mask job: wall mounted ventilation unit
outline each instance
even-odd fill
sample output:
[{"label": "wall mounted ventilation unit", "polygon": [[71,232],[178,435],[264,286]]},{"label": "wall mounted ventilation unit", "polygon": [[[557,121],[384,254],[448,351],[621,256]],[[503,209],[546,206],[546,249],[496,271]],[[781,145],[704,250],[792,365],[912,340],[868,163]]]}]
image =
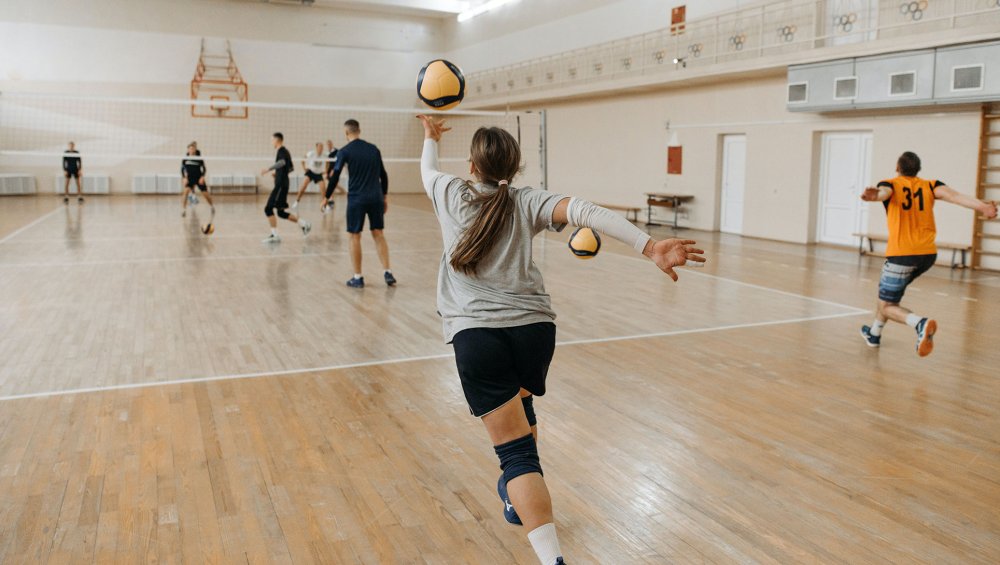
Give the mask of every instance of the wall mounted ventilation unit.
[{"label": "wall mounted ventilation unit", "polygon": [[908,71],[906,72],[890,74],[889,79],[890,88],[889,91],[890,96],[913,96],[916,92],[916,71]]}]

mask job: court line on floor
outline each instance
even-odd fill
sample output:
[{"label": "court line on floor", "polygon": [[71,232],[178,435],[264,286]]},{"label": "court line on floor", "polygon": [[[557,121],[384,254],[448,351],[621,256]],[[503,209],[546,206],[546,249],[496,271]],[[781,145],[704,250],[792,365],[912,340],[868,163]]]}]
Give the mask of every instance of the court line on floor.
[{"label": "court line on floor", "polygon": [[[14,400],[88,393],[146,388],[220,381],[257,378],[350,369],[384,365],[391,365],[422,361],[452,358],[454,353],[439,354],[341,364],[318,367],[204,377],[198,377],[161,381],[90,387],[76,389],[0,396],[0,402]],[[856,316],[866,312],[844,312],[819,316],[716,326],[602,338],[592,338],[557,342],[557,347],[602,343],[693,334],[800,323]]]},{"label": "court line on floor", "polygon": [[[695,268],[678,268],[677,271],[681,278],[689,274],[718,280],[738,285],[779,294],[791,297],[808,300],[851,310],[856,313],[869,312],[868,310],[840,303],[768,287],[721,276],[702,272]],[[610,255],[632,261],[641,261],[649,264],[654,268],[656,268],[648,258],[642,257],[636,257],[613,252]],[[546,243],[555,243],[561,247],[564,244],[555,242],[548,238],[545,238]]]},{"label": "court line on floor", "polygon": [[[349,255],[350,251],[333,251],[329,252],[280,254],[234,255],[191,257],[121,259],[94,260],[90,261],[39,262],[7,263],[0,262],[0,269],[7,268],[31,268],[87,266],[98,265],[164,263],[192,261],[210,261],[276,259],[305,259],[309,258],[342,256]],[[421,253],[430,253],[441,254],[441,248],[435,249],[423,249],[405,250],[406,254]]]},{"label": "court line on floor", "polygon": [[7,241],[28,229],[43,221],[63,208],[56,208],[48,212],[31,222],[14,231],[2,238],[0,238],[0,244],[6,243]]}]

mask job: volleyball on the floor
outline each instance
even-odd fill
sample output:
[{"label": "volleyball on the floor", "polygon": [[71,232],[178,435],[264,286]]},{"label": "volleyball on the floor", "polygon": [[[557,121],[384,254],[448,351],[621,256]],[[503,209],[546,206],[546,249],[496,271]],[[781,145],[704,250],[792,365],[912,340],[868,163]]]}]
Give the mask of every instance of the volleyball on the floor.
[{"label": "volleyball on the floor", "polygon": [[214,226],[211,222],[202,226],[202,233],[206,235],[210,235],[215,232],[214,231]]},{"label": "volleyball on the floor", "polygon": [[569,238],[568,246],[575,256],[581,259],[590,259],[597,255],[601,247],[601,240],[599,234],[590,228],[582,227],[575,230]]},{"label": "volleyball on the floor", "polygon": [[465,79],[460,69],[451,62],[441,59],[435,59],[424,66],[420,71],[417,78],[417,93],[421,101],[428,106],[437,110],[447,110],[456,106],[463,100],[465,92]]}]

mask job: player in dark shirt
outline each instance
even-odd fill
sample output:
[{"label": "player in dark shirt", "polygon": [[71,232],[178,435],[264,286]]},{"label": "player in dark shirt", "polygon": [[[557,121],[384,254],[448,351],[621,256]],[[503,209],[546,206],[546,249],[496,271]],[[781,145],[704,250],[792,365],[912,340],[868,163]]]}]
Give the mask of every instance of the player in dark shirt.
[{"label": "player in dark shirt", "polygon": [[[182,217],[186,216],[186,209],[189,202],[197,189],[201,191],[210,205],[212,213],[215,213],[214,203],[205,181],[206,168],[200,150],[198,150],[196,144],[193,142],[187,146],[187,156],[182,162],[181,170],[183,190]],[[192,202],[197,205],[197,199]]]},{"label": "player in dark shirt", "polygon": [[350,235],[350,249],[352,262],[355,272],[354,277],[347,281],[347,285],[353,288],[363,288],[361,237],[366,215],[384,272],[384,278],[387,285],[392,286],[397,283],[390,269],[388,246],[383,233],[384,225],[384,215],[387,209],[388,178],[380,152],[376,146],[360,139],[360,126],[357,120],[349,119],[344,125],[348,143],[338,151],[331,180],[327,186],[326,198],[328,202],[345,166],[349,169],[347,216],[347,230]]},{"label": "player in dark shirt", "polygon": [[82,160],[79,156],[79,152],[75,148],[75,142],[71,141],[68,144],[68,148],[64,153],[62,164],[65,176],[64,199],[64,203],[69,203],[69,186],[71,177],[75,179],[77,191],[78,202],[83,203],[81,180],[82,176]]},{"label": "player in dark shirt", "polygon": [[271,174],[274,178],[274,188],[268,198],[264,211],[268,219],[271,229],[270,235],[264,239],[262,243],[276,243],[282,241],[277,232],[277,220],[276,216],[297,223],[302,231],[303,235],[307,236],[311,229],[311,223],[286,211],[289,206],[287,199],[289,188],[289,173],[294,169],[291,154],[283,145],[283,133],[275,132],[272,138],[273,145],[277,150],[275,162],[272,166],[261,171],[261,175]]}]

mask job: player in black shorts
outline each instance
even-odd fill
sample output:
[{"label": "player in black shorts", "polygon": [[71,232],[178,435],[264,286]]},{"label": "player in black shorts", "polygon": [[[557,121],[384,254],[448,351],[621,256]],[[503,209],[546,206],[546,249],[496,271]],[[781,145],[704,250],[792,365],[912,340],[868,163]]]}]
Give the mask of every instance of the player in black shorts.
[{"label": "player in black shorts", "polygon": [[347,221],[347,230],[350,234],[350,252],[355,274],[346,284],[353,288],[363,288],[361,234],[367,216],[378,254],[384,270],[384,280],[389,287],[397,283],[390,269],[388,247],[383,233],[384,225],[384,215],[387,210],[388,177],[378,147],[360,139],[360,126],[358,120],[350,119],[344,123],[346,137],[349,141],[338,153],[332,177],[325,194],[328,203],[332,195],[332,187],[336,186],[345,165],[349,168],[348,197],[346,217]]},{"label": "player in black shorts", "polygon": [[310,184],[315,183],[319,185],[319,190],[321,194],[325,194],[326,185],[323,144],[319,142],[315,144],[315,148],[307,153],[302,163],[305,175],[303,182],[297,193],[296,199],[291,206],[293,210],[297,210],[298,204]]},{"label": "player in black shorts", "polygon": [[193,142],[187,146],[187,156],[182,162],[181,170],[184,190],[182,200],[182,217],[186,217],[186,210],[190,197],[195,194],[196,189],[201,191],[210,205],[213,215],[215,210],[213,202],[205,180],[206,167],[196,144]]},{"label": "player in black shorts", "polygon": [[74,178],[76,183],[78,202],[83,203],[81,180],[82,174],[82,160],[79,156],[79,152],[75,148],[75,142],[71,141],[68,144],[68,148],[64,153],[62,164],[65,176],[64,199],[64,203],[69,203],[69,190],[70,178]]},{"label": "player in black shorts", "polygon": [[271,229],[270,235],[264,239],[262,243],[276,243],[282,241],[277,232],[277,220],[276,216],[297,223],[302,231],[303,235],[307,236],[311,229],[311,223],[287,211],[289,206],[287,200],[289,188],[289,173],[294,169],[291,154],[283,145],[283,133],[275,132],[272,138],[273,145],[277,150],[275,162],[272,166],[261,171],[262,175],[271,174],[275,179],[274,188],[268,198],[264,211],[268,219]]}]

